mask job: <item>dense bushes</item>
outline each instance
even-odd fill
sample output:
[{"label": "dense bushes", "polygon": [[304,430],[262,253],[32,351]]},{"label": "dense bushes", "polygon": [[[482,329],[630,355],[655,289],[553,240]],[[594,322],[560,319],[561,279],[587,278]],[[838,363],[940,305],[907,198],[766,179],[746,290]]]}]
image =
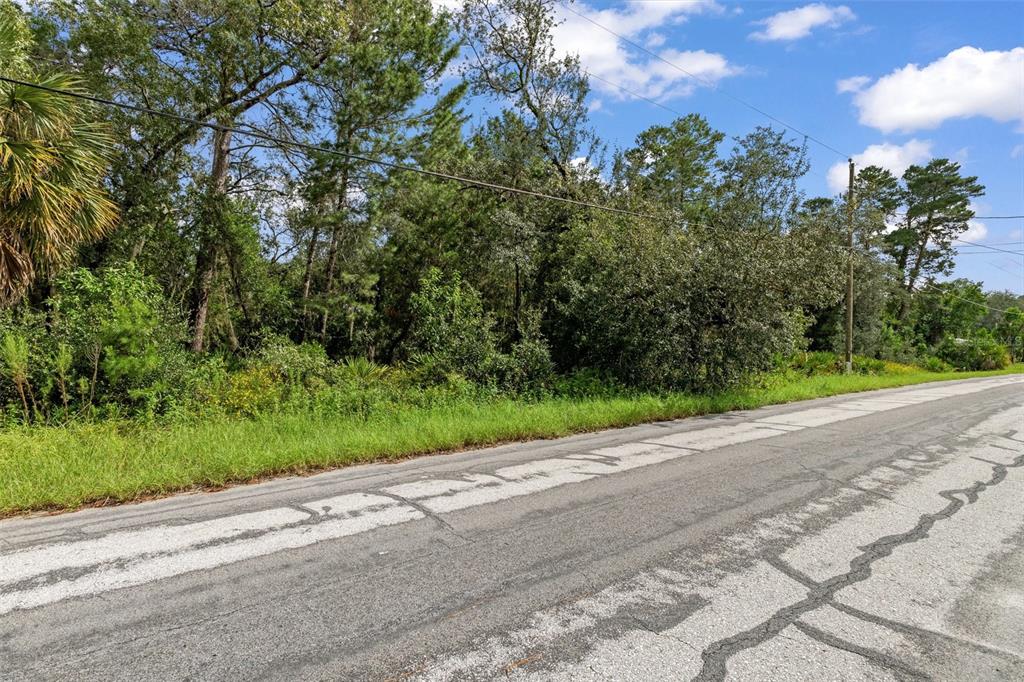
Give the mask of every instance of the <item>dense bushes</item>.
[{"label": "dense bushes", "polygon": [[[580,368],[589,367],[606,372],[625,384],[649,388],[678,388],[701,391],[714,390],[736,385],[774,366],[776,356],[787,356],[801,347],[806,321],[797,304],[807,296],[798,286],[814,287],[816,283],[793,276],[777,263],[800,260],[805,244],[801,235],[761,235],[762,250],[775,252],[772,259],[751,258],[741,236],[709,232],[682,232],[670,226],[636,222],[595,220],[575,227],[562,239],[565,264],[559,284],[553,328],[561,366]],[[824,271],[820,288],[825,299],[833,296]],[[749,295],[755,282],[760,295]]]},{"label": "dense bushes", "polygon": [[960,370],[991,370],[1005,368],[1010,362],[1010,356],[1006,347],[998,343],[987,330],[982,329],[970,338],[964,339],[947,336],[935,351],[939,359]]},{"label": "dense bushes", "polygon": [[[169,412],[189,398],[207,361],[184,351],[185,328],[154,282],[130,266],[93,272],[83,269],[71,270],[55,280],[48,311],[23,309],[0,318],[0,336],[3,340],[0,364],[16,392],[26,392],[33,403],[26,416],[22,400],[23,418],[61,421],[85,413],[152,415]],[[8,387],[0,384],[0,398]]]},{"label": "dense bushes", "polygon": [[492,385],[506,392],[517,393],[544,386],[551,377],[552,366],[547,346],[540,334],[537,320],[528,315],[524,324],[517,331],[520,338],[511,344],[508,352],[501,351],[493,317],[484,312],[480,296],[476,290],[462,280],[458,273],[445,274],[434,267],[422,278],[418,292],[413,295],[411,302],[413,321],[410,341],[406,347],[408,359],[426,381],[435,382],[456,374],[482,385]]}]

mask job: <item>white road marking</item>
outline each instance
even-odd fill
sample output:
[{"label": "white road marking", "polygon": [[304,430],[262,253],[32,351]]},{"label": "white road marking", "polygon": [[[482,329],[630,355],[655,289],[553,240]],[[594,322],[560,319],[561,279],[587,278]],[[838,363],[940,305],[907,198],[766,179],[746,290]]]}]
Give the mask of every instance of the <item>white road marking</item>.
[{"label": "white road marking", "polygon": [[0,555],[0,585],[12,583],[45,573],[66,569],[84,567],[103,562],[109,562],[157,552],[169,552],[220,539],[228,538],[250,532],[270,530],[307,519],[309,514],[290,508],[277,508],[268,510],[243,514],[183,525],[150,527],[144,530],[114,532],[96,539],[74,542],[61,542]]},{"label": "white road marking", "polygon": [[[70,597],[88,595],[215,567],[423,518],[424,514],[412,505],[370,493],[352,493],[303,504],[317,516],[285,507],[187,524],[118,531],[89,540],[52,543],[0,553],[0,586],[27,583],[22,590],[0,592],[0,614],[50,603]],[[466,474],[454,479],[431,479],[391,486],[381,492],[409,500],[433,513],[443,513],[484,505],[737,444],[918,403],[967,394],[1022,381],[1015,376],[956,386],[910,390],[786,413],[749,422],[713,426],[652,439],[503,467],[490,474]],[[60,579],[58,572],[79,569],[76,576]]]},{"label": "white road marking", "polygon": [[770,425],[788,425],[804,427],[815,427],[871,414],[871,412],[846,409],[839,409],[835,407],[820,407],[758,419],[755,423]]},{"label": "white road marking", "polygon": [[116,589],[139,585],[189,572],[203,570],[342,537],[423,518],[422,512],[389,498],[361,493],[336,497],[316,503],[332,507],[332,514],[342,513],[348,515],[342,518],[331,517],[319,523],[298,525],[270,531],[262,535],[173,553],[140,558],[120,567],[103,563],[94,571],[75,578],[42,585],[24,590],[0,594],[0,615],[19,609],[33,608],[73,597],[96,594]]},{"label": "white road marking", "polygon": [[413,501],[436,513],[443,513],[496,502],[534,493],[569,484],[583,482],[601,475],[608,475],[635,468],[663,462],[694,453],[677,448],[663,447],[650,443],[632,443],[594,450],[590,455],[599,455],[600,459],[585,455],[577,455],[533,461],[499,468],[492,474],[468,474],[458,479],[435,479],[385,487],[383,492]]},{"label": "white road marking", "polygon": [[732,424],[679,433],[652,439],[649,442],[702,451],[706,451],[755,440],[777,436],[799,429],[773,425],[747,422],[747,423]]}]

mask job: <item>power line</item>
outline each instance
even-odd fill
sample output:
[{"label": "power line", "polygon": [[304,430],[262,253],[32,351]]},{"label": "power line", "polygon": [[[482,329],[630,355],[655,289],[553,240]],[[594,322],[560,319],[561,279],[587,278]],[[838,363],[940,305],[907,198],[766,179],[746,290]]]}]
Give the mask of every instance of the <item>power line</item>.
[{"label": "power line", "polygon": [[[956,253],[957,256],[970,255],[980,255],[993,256],[992,252],[985,250],[972,250],[974,251],[957,250]],[[1008,254],[1013,255],[1019,255],[1024,256],[1024,251],[1007,251]]]},{"label": "power line", "polygon": [[680,117],[685,116],[685,114],[654,99],[648,97],[629,89],[622,85],[605,78],[597,75],[585,68],[582,72],[589,77],[600,81],[606,84],[621,90],[626,93],[636,98],[647,102]]},{"label": "power line", "polygon": [[926,282],[923,286],[929,286],[941,292],[941,293],[971,304],[996,312],[1002,313],[1006,314],[1007,310],[1005,309],[997,308],[968,299],[948,291],[944,290],[935,283],[931,282]]},{"label": "power line", "polygon": [[957,238],[956,237],[955,241],[971,245],[971,246],[984,248],[992,251],[1005,253],[1013,255],[1020,255],[1020,252],[1016,251],[1012,251],[980,243]]},{"label": "power line", "polygon": [[567,11],[579,17],[621,40],[627,44],[643,52],[727,97],[769,119],[831,151],[844,159],[849,159],[851,155],[843,152],[826,142],[811,135],[737,96],[717,87],[715,83],[695,74],[621,34],[601,24],[585,14],[574,9],[563,1],[559,3]]},{"label": "power line", "polygon": [[[923,282],[920,286],[931,287],[944,294],[971,304],[979,306],[995,312],[1006,313],[1005,309],[996,308],[967,299],[951,292],[943,289],[936,283],[932,282]],[[872,254],[862,248],[854,248],[852,252],[855,255],[864,258],[871,258]]]},{"label": "power line", "polygon": [[124,109],[153,116],[168,118],[200,127],[252,137],[284,146],[289,146],[314,152],[334,155],[395,170],[407,171],[431,177],[458,182],[470,186],[522,195],[611,212],[618,214],[650,219],[660,219],[657,216],[595,203],[502,185],[482,180],[410,166],[405,164],[368,157],[275,136],[255,128],[240,128],[212,123],[174,113],[108,99],[7,77],[0,75],[0,81],[88,101],[106,106]]},{"label": "power line", "polygon": [[1024,219],[1024,215],[1004,215],[1002,216],[974,216],[974,219],[996,220],[1013,219]]}]

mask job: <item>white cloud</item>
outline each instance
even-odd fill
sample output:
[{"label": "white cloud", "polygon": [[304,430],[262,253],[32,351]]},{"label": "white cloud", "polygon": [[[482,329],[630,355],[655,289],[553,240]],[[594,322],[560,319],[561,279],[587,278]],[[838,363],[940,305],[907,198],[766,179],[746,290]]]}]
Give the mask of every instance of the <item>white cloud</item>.
[{"label": "white cloud", "polygon": [[815,28],[823,26],[834,27],[857,18],[848,6],[829,6],[822,3],[815,3],[794,9],[780,12],[768,18],[754,23],[764,26],[764,30],[751,33],[749,37],[760,41],[792,41],[808,36]]},{"label": "white cloud", "polygon": [[871,80],[871,78],[866,76],[856,76],[839,80],[837,83],[837,93],[857,92],[861,91]]},{"label": "white cloud", "polygon": [[663,46],[667,39],[665,35],[661,33],[651,33],[646,40],[645,46],[650,49],[652,49]]},{"label": "white cloud", "polygon": [[[1024,46],[1007,51],[988,51],[968,46],[959,48],[922,68],[912,63],[880,78],[869,86],[863,81],[855,91],[854,102],[858,109],[860,122],[885,132],[900,130],[906,132],[937,127],[947,120],[983,116],[1002,122],[1018,121],[1024,124]],[[847,79],[836,86],[843,92],[842,85],[855,79]]]},{"label": "white cloud", "polygon": [[1019,159],[1024,157],[1024,144],[1018,144],[1011,149],[1010,157],[1013,159]]},{"label": "white cloud", "polygon": [[612,82],[643,97],[661,99],[691,94],[699,85],[712,86],[722,79],[740,73],[742,69],[730,63],[723,55],[702,50],[680,50],[664,46],[662,30],[669,24],[678,24],[699,13],[721,13],[724,9],[713,0],[648,0],[613,9],[597,9],[576,2],[571,7],[593,21],[634,42],[646,44],[662,58],[690,72],[690,76],[653,57],[639,53],[619,38],[584,18],[555,5],[561,23],[554,28],[553,35],[556,48],[564,54],[578,55],[585,70],[595,76],[590,83],[595,90],[619,99],[632,98]]},{"label": "white cloud", "polygon": [[[968,222],[968,229],[960,237],[960,239],[973,242],[983,241],[988,235],[988,228],[983,222],[973,219]],[[975,214],[984,213],[988,210],[987,206],[982,206],[972,202],[969,207]]]},{"label": "white cloud", "polygon": [[982,222],[975,220],[970,220],[968,223],[968,229],[960,237],[960,239],[973,242],[977,242],[983,240],[988,234],[987,226]]},{"label": "white cloud", "polygon": [[[870,145],[861,153],[853,156],[856,171],[868,166],[878,166],[888,170],[898,177],[911,165],[925,162],[932,158],[932,142],[912,139],[902,145],[887,143]],[[828,172],[828,182],[830,190],[836,193],[845,191],[848,184],[848,164],[840,162],[833,165]]]}]

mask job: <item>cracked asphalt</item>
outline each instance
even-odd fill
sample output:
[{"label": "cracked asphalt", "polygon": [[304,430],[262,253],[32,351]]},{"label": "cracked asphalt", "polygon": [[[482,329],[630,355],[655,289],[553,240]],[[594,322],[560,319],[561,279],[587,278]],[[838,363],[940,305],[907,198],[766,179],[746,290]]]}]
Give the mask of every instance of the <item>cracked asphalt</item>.
[{"label": "cracked asphalt", "polygon": [[0,521],[0,680],[484,680],[1024,680],[1024,380],[1018,377],[924,385],[377,465],[133,505]]}]

